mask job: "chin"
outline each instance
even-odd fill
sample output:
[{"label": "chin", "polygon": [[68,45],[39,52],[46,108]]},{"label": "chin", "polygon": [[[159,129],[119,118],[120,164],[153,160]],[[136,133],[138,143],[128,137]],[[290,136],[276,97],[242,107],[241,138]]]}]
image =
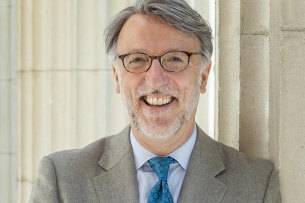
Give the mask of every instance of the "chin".
[{"label": "chin", "polygon": [[164,124],[164,123],[146,122],[140,119],[141,120],[134,120],[133,118],[133,124],[136,129],[143,135],[148,138],[152,139],[161,140],[167,139],[172,137],[180,131],[182,127],[185,122],[183,120],[185,119],[177,119],[174,121],[173,122]]}]

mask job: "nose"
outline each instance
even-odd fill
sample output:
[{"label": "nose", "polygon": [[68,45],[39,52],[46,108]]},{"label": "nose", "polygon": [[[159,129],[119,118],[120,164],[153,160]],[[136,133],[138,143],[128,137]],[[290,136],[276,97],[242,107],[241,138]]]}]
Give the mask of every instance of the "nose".
[{"label": "nose", "polygon": [[154,61],[153,59],[151,66],[145,73],[146,74],[145,78],[147,85],[154,89],[158,89],[168,83],[168,79],[167,75],[166,70],[164,70],[159,61],[160,60],[155,59]]}]

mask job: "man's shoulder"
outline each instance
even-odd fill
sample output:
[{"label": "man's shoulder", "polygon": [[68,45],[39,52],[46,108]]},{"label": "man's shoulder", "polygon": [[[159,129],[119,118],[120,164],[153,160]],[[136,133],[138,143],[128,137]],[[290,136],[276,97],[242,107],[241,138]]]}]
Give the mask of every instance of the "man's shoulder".
[{"label": "man's shoulder", "polygon": [[252,167],[256,167],[260,168],[263,167],[264,169],[273,170],[273,165],[269,160],[258,158],[254,158],[250,157],[236,149],[230,146],[228,146],[220,142],[215,140],[207,135],[201,129],[197,127],[198,129],[198,133],[201,137],[201,138],[199,142],[204,143],[204,146],[208,146],[212,149],[213,149],[212,145],[213,146],[218,149],[216,150],[210,150],[215,152],[218,151],[218,153],[222,161],[226,168],[229,167],[237,166]]},{"label": "man's shoulder", "polygon": [[104,137],[97,140],[80,149],[72,149],[55,152],[48,155],[47,158],[51,159],[54,164],[59,165],[75,165],[73,164],[82,165],[90,165],[90,163],[92,163],[97,164],[105,152],[115,144],[123,140],[129,139],[127,135],[130,127],[126,127],[123,131],[117,134]]},{"label": "man's shoulder", "polygon": [[237,176],[243,176],[248,178],[252,177],[256,179],[259,175],[263,179],[268,179],[268,178],[274,170],[274,166],[271,161],[264,159],[260,158],[256,158],[250,157],[236,149],[232,147],[226,145],[207,136],[203,131],[199,131],[199,134],[203,136],[200,142],[205,142],[204,146],[209,146],[211,151],[218,154],[212,156],[219,157],[225,169],[221,175],[228,175],[232,177]]},{"label": "man's shoulder", "polygon": [[82,148],[78,149],[71,149],[54,152],[48,155],[49,158],[56,161],[65,160],[63,161],[70,160],[80,160],[85,159],[90,160],[99,157],[99,159],[107,147],[107,145],[114,135],[113,135],[102,138],[101,138],[93,142]]},{"label": "man's shoulder", "polygon": [[268,171],[271,173],[274,167],[271,161],[261,158],[256,158],[250,157],[236,149],[232,147],[226,145],[217,141],[215,141],[219,152],[219,154],[226,168],[231,167],[237,168],[242,168],[254,170],[259,171]]},{"label": "man's shoulder", "polygon": [[278,173],[273,164],[270,160],[265,159],[261,158],[256,158],[250,157],[234,148],[226,145],[217,141],[214,141],[217,146],[219,153],[225,168],[225,170],[217,176],[219,179],[228,184],[237,183],[242,187],[247,187],[247,185],[252,185],[253,188],[256,188],[256,191],[264,192],[272,175]]}]

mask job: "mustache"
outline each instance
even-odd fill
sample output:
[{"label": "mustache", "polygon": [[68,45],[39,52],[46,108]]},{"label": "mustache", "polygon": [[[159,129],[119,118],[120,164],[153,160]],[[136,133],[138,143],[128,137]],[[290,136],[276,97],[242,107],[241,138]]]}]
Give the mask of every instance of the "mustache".
[{"label": "mustache", "polygon": [[178,98],[180,94],[179,90],[175,89],[172,88],[168,86],[164,86],[158,89],[151,88],[151,87],[147,85],[143,85],[138,88],[136,95],[137,98],[140,98],[146,95],[151,94],[162,94],[169,95],[173,97]]}]

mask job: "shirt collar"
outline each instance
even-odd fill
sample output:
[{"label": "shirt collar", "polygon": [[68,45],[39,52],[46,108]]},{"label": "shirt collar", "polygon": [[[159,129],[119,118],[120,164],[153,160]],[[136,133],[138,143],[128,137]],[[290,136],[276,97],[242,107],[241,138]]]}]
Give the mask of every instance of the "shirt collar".
[{"label": "shirt collar", "polygon": [[[193,132],[187,141],[177,149],[169,155],[169,156],[173,157],[186,171],[188,164],[189,160],[194,147],[196,141],[197,133],[196,125],[195,124]],[[150,159],[156,156],[157,156],[146,149],[142,146],[140,144],[135,138],[133,133],[131,129],[130,134],[130,138],[134,156],[135,161],[135,165],[137,170]]]}]

